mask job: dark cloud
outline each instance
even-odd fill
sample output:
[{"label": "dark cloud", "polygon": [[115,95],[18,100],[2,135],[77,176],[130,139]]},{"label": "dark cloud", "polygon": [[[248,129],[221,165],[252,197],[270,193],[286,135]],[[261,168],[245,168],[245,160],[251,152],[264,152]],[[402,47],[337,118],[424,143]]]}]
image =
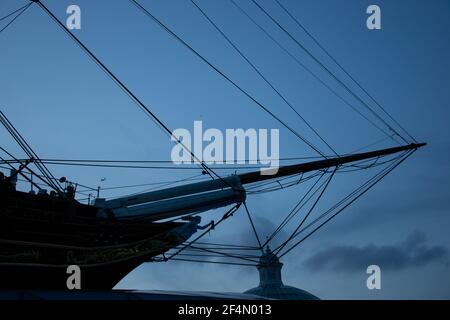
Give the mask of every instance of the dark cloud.
[{"label": "dark cloud", "polygon": [[[337,233],[359,231],[370,228],[378,227],[387,223],[395,223],[401,225],[405,219],[412,220],[419,222],[426,221],[427,219],[438,218],[447,223],[450,211],[450,201],[449,192],[438,195],[429,195],[424,192],[421,194],[417,194],[413,197],[404,194],[398,195],[396,201],[385,202],[376,200],[370,203],[363,203],[349,208],[343,223],[340,219],[335,220],[337,227],[332,231]],[[390,196],[381,194],[380,199],[389,199]]]},{"label": "dark cloud", "polygon": [[352,246],[332,246],[318,252],[306,260],[304,264],[309,270],[314,271],[330,270],[338,272],[350,272],[363,270],[368,266],[373,264],[378,265],[384,270],[398,271],[412,267],[422,266],[432,262],[443,262],[447,257],[447,248],[443,246],[430,246],[426,244],[426,236],[423,232],[415,231],[408,236],[406,240],[396,245],[384,246],[378,246],[371,244],[362,247]]}]

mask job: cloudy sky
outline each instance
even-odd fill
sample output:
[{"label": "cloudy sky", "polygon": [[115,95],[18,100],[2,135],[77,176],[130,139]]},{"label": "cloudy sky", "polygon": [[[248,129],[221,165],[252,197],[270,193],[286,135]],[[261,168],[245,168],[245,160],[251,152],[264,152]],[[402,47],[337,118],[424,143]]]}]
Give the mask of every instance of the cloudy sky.
[{"label": "cloudy sky", "polygon": [[[445,0],[384,1],[346,0],[280,0],[363,86],[417,139],[428,143],[367,194],[328,225],[282,259],[284,282],[309,291],[323,299],[450,298],[450,216],[449,109],[450,3]],[[169,160],[172,145],[169,140],[67,37],[37,6],[33,6],[0,35],[0,107],[42,158],[145,160]],[[82,10],[82,28],[73,32],[171,128],[193,128],[193,120],[201,120],[207,128],[280,128],[280,157],[300,157],[317,155],[201,61],[125,0],[66,1],[46,0],[46,4],[62,20],[66,20],[66,7],[75,2]],[[199,4],[222,29],[339,153],[347,153],[383,139],[383,135],[341,101],[275,44],[228,0],[211,1],[197,0]],[[322,148],[327,149],[187,0],[141,0],[142,4],[218,67],[292,126]],[[119,283],[118,288],[242,292],[258,284],[257,270],[252,267],[174,262],[144,264]],[[53,173],[87,185],[106,187],[173,180],[199,174],[198,170],[122,170],[52,166]],[[306,185],[291,189],[250,197],[247,202],[260,237],[268,236],[304,193]],[[236,0],[246,11],[299,60],[335,88],[335,83],[249,0]],[[207,237],[207,241],[254,245],[254,238],[244,212],[240,212]],[[260,0],[260,4],[275,16],[293,35],[354,89],[358,90],[272,0]],[[339,175],[331,184],[324,203],[332,203],[364,178],[364,173]],[[366,26],[366,8],[373,3],[379,5],[382,13],[382,30],[369,31]],[[382,272],[382,290],[368,290],[366,268],[372,264],[380,265]],[[2,16],[27,2],[19,0],[0,2],[0,12]],[[23,156],[3,130],[0,144],[19,156]],[[144,190],[136,189],[101,195],[109,197]],[[392,140],[386,140],[371,148],[392,147]],[[224,211],[202,214],[205,222]],[[223,175],[233,173],[232,169],[219,171]],[[279,238],[289,236],[289,227]]]}]

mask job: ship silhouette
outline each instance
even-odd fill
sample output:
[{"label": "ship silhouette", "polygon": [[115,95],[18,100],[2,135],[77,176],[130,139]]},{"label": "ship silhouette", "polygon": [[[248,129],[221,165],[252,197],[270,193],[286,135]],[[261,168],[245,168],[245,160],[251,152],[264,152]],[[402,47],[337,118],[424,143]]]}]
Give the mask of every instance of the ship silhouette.
[{"label": "ship silhouette", "polygon": [[[222,221],[231,217],[250,195],[247,188],[263,182],[273,182],[282,186],[278,179],[297,176],[299,184],[304,175],[310,173],[331,174],[328,183],[336,172],[347,165],[362,163],[368,167],[367,160],[374,160],[374,166],[379,159],[393,156],[387,162],[390,166],[354,196],[358,198],[425,143],[405,140],[400,146],[353,154],[326,156],[321,153],[321,159],[288,165],[266,172],[257,171],[220,177],[205,163],[199,160],[191,153],[204,174],[212,179],[111,199],[97,198],[86,205],[75,199],[76,185],[65,178],[56,179],[3,112],[0,112],[0,121],[26,154],[27,159],[19,159],[1,147],[7,158],[0,158],[1,163],[9,166],[10,171],[0,173],[0,289],[67,290],[68,266],[77,265],[81,271],[81,290],[109,290],[139,265],[159,259],[170,260],[165,254],[188,241],[193,242],[214,228]],[[40,7],[131,99],[148,116],[164,131],[172,136],[171,130],[108,68],[76,37],[57,18],[41,1],[33,0],[22,9],[16,10],[17,16],[34,4]],[[202,224],[199,214],[221,208],[226,211],[219,222]],[[259,102],[207,61],[201,57],[228,81],[284,126],[284,123]],[[20,191],[17,187],[18,177],[27,181],[36,189],[31,192]],[[187,44],[169,29],[164,28],[187,47]],[[154,16],[143,7],[137,6],[154,20]],[[30,177],[41,179],[39,185]],[[397,131],[393,131],[395,137],[400,137]],[[300,137],[291,127],[287,128]],[[198,52],[189,47],[199,57]],[[264,244],[260,244],[260,249],[264,248]]]}]

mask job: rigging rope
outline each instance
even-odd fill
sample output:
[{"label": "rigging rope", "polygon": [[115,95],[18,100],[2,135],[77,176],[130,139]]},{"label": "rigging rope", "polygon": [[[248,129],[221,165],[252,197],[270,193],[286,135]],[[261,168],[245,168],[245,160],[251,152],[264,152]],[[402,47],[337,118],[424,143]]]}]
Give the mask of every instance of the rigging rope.
[{"label": "rigging rope", "polygon": [[401,139],[406,143],[409,142],[393,128],[365,102],[354,92],[341,80],[328,68],[317,58],[315,57],[313,53],[309,50],[302,44],[287,30],[266,10],[259,4],[255,0],[251,0],[258,8],[290,38],[309,56],[325,71],[338,83],[351,95],[357,100],[374,116],[385,125],[388,129],[394,133]]},{"label": "rigging rope", "polygon": [[[40,158],[44,162],[77,162],[100,163],[146,163],[144,164],[151,163],[173,163],[173,160],[116,160],[94,159],[54,159]],[[277,160],[283,161],[296,160],[307,160],[322,159],[322,157],[316,156],[310,156],[306,157],[296,157],[278,158]],[[273,159],[258,158],[256,159],[238,159],[237,161],[255,162],[259,162],[268,161]],[[206,164],[211,164],[210,162],[206,162]]]},{"label": "rigging rope", "polygon": [[16,10],[2,18],[0,20],[1,21],[18,12],[19,12],[10,22],[6,24],[6,26],[1,29],[0,28],[0,33],[1,33],[5,30],[17,19],[33,4],[32,2]]},{"label": "rigging rope", "polygon": [[[31,183],[39,189],[41,189],[38,185],[38,184],[33,182],[26,176],[24,172],[20,172],[20,175],[24,177],[27,181]],[[2,147],[0,147],[0,151],[1,150],[7,154],[12,157],[12,155]],[[25,170],[28,170],[31,174],[36,175],[33,170],[32,171],[29,167],[25,167]],[[47,187],[48,185],[48,184],[46,180],[42,179],[42,177],[38,176],[39,179],[43,182],[44,182]],[[10,169],[16,170],[16,168],[9,163],[7,164],[12,168]],[[26,162],[24,161],[22,162],[17,162],[21,165],[22,165]],[[0,168],[7,169],[9,168],[2,167]],[[2,157],[1,159],[3,159]]]},{"label": "rigging rope", "polygon": [[126,93],[135,104],[139,106],[150,119],[161,129],[182,146],[203,169],[207,173],[214,179],[213,175],[222,180],[223,182],[223,179],[207,166],[204,162],[199,160],[195,154],[180,141],[167,126],[163,123],[161,119],[146,106],[121,80],[116,77],[108,67],[104,64],[72,33],[62,24],[59,20],[41,1],[36,1],[39,5],[52,19],[88,56],[92,60],[97,64],[101,70],[105,72],[122,91]]},{"label": "rigging rope", "polygon": [[136,0],[128,0],[133,4],[147,16],[155,22],[174,38],[182,44],[204,62],[233,86],[246,96],[252,101],[260,108],[268,114],[282,125],[306,144],[312,149],[323,157],[326,158],[325,154],[324,154],[317,148],[296,131],[280,118],[271,111],[268,108],[240,86],[228,76],[209,61],[168,27],[146,9]]},{"label": "rigging rope", "polygon": [[186,259],[174,258],[170,260],[189,262],[207,263],[214,264],[228,265],[245,266],[249,266],[254,267],[258,264],[255,263],[253,264],[243,263],[225,262],[214,261],[206,260],[190,259]]},{"label": "rigging rope", "polygon": [[397,163],[400,159],[406,155],[410,151],[408,151],[393,159],[391,165],[387,166],[381,170],[376,174],[360,186],[356,188],[350,193],[331,207],[317,218],[310,223],[301,230],[297,232],[295,236],[297,236],[312,226],[339,207],[347,201],[348,201],[366,186],[377,179],[381,175],[388,170]]},{"label": "rigging rope", "polygon": [[[324,171],[320,177],[316,180],[308,190],[301,198],[291,211],[283,220],[279,225],[266,240],[263,246],[264,247],[280,232],[299,211],[308,201],[309,199],[303,204],[304,201],[316,186],[326,173],[326,171]],[[316,191],[320,189],[322,187],[320,186]],[[315,193],[315,191],[312,195],[312,197]]]},{"label": "rigging rope", "polygon": [[256,26],[270,39],[292,59],[298,65],[305,70],[314,78],[345,104],[349,107],[355,112],[367,121],[374,127],[382,133],[400,145],[400,143],[391,135],[369,118],[358,109],[329,85],[325,82],[309,68],[296,57],[277,40],[253,18],[237,3],[233,0],[230,0],[233,5],[237,8]]},{"label": "rigging rope", "polygon": [[245,245],[231,244],[218,243],[206,242],[197,241],[196,243],[197,247],[199,245],[204,245],[209,247],[213,247],[216,250],[224,249],[231,250],[231,249],[238,250],[259,250],[259,247]]},{"label": "rigging rope", "polygon": [[256,256],[252,259],[251,258],[247,258],[242,255],[231,254],[224,252],[217,251],[212,249],[202,248],[197,247],[195,246],[191,246],[192,248],[211,253],[219,254],[225,257],[233,258],[251,262],[255,263],[258,261],[252,260],[254,259],[258,259],[258,257]]},{"label": "rigging rope", "polygon": [[248,209],[246,202],[245,201],[243,202],[246,213],[253,230],[255,236],[258,243],[260,249],[262,250],[263,247],[262,247],[260,239],[256,230],[256,228],[254,224],[253,220]]},{"label": "rigging rope", "polygon": [[207,14],[194,0],[190,0],[191,2],[200,12],[212,25],[223,37],[234,49],[250,66],[260,77],[265,83],[269,85],[272,89],[284,102],[313,132],[336,156],[338,156],[337,152],[332,148],[330,144],[325,141],[324,139],[312,126],[293,106],[284,96],[268,79],[250,60],[237,46],[220,28]]},{"label": "rigging rope", "polygon": [[334,175],[338,169],[337,165],[333,172],[327,180],[325,185],[322,189],[319,195],[316,199],[314,203],[309,210],[300,223],[286,241],[280,245],[278,250],[273,253],[276,255],[290,242],[295,235],[296,233],[301,227],[313,211],[325,192],[329,185]]},{"label": "rigging rope", "polygon": [[25,5],[24,5],[21,7],[4,16],[1,19],[0,17],[0,21],[4,21],[2,20],[6,19],[14,14],[18,12],[26,7],[28,7],[33,3],[29,3]]},{"label": "rigging rope", "polygon": [[[125,165],[99,164],[79,163],[55,162],[51,162],[47,161],[44,163],[54,165],[70,166],[91,167],[111,168],[134,169],[159,169],[182,170],[199,170],[195,167],[183,166],[178,166],[174,164],[173,166],[147,166]],[[244,169],[261,169],[263,166],[232,166],[228,167],[214,167],[215,170]]]},{"label": "rigging rope", "polygon": [[28,156],[43,175],[47,179],[46,183],[59,193],[63,193],[63,189],[59,183],[52,174],[47,168],[40,160],[38,156],[33,150],[30,146],[9,120],[1,110],[0,113],[0,121],[14,139]]},{"label": "rigging rope", "polygon": [[[308,234],[297,242],[283,253],[278,256],[281,258],[303,242],[334,218],[363,195],[372,188],[398,166],[411,155],[416,151],[414,150],[407,152],[404,156],[386,170],[380,175],[369,185],[352,199],[343,207],[336,212],[331,216],[315,228]],[[305,228],[306,230],[311,224]]]},{"label": "rigging rope", "polygon": [[171,255],[170,256],[167,260],[170,260],[189,247],[191,247],[193,243],[194,243],[200,239],[212,230],[218,225],[233,215],[233,213],[237,211],[240,206],[240,202],[226,212],[221,219],[217,222],[212,221],[207,229],[198,236],[183,247]]},{"label": "rigging rope", "polygon": [[289,12],[289,10],[278,0],[274,0],[287,14],[317,45],[352,81],[381,109],[404,133],[416,143],[417,143],[416,139],[387,111],[366,89],[362,86],[360,82],[355,79],[342,65],[342,64],[338,62],[324,46],[317,40],[295,16]]}]

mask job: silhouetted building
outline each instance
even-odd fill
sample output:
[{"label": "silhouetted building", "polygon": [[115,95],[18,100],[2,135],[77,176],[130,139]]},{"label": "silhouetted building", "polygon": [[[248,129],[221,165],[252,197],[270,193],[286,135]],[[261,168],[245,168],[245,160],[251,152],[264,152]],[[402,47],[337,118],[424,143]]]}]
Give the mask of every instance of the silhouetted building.
[{"label": "silhouetted building", "polygon": [[275,254],[274,255],[268,246],[261,257],[257,267],[260,277],[260,283],[258,287],[245,291],[244,293],[268,298],[284,300],[319,300],[319,298],[306,291],[291,286],[287,286],[283,284],[281,276],[281,270],[283,265]]}]

